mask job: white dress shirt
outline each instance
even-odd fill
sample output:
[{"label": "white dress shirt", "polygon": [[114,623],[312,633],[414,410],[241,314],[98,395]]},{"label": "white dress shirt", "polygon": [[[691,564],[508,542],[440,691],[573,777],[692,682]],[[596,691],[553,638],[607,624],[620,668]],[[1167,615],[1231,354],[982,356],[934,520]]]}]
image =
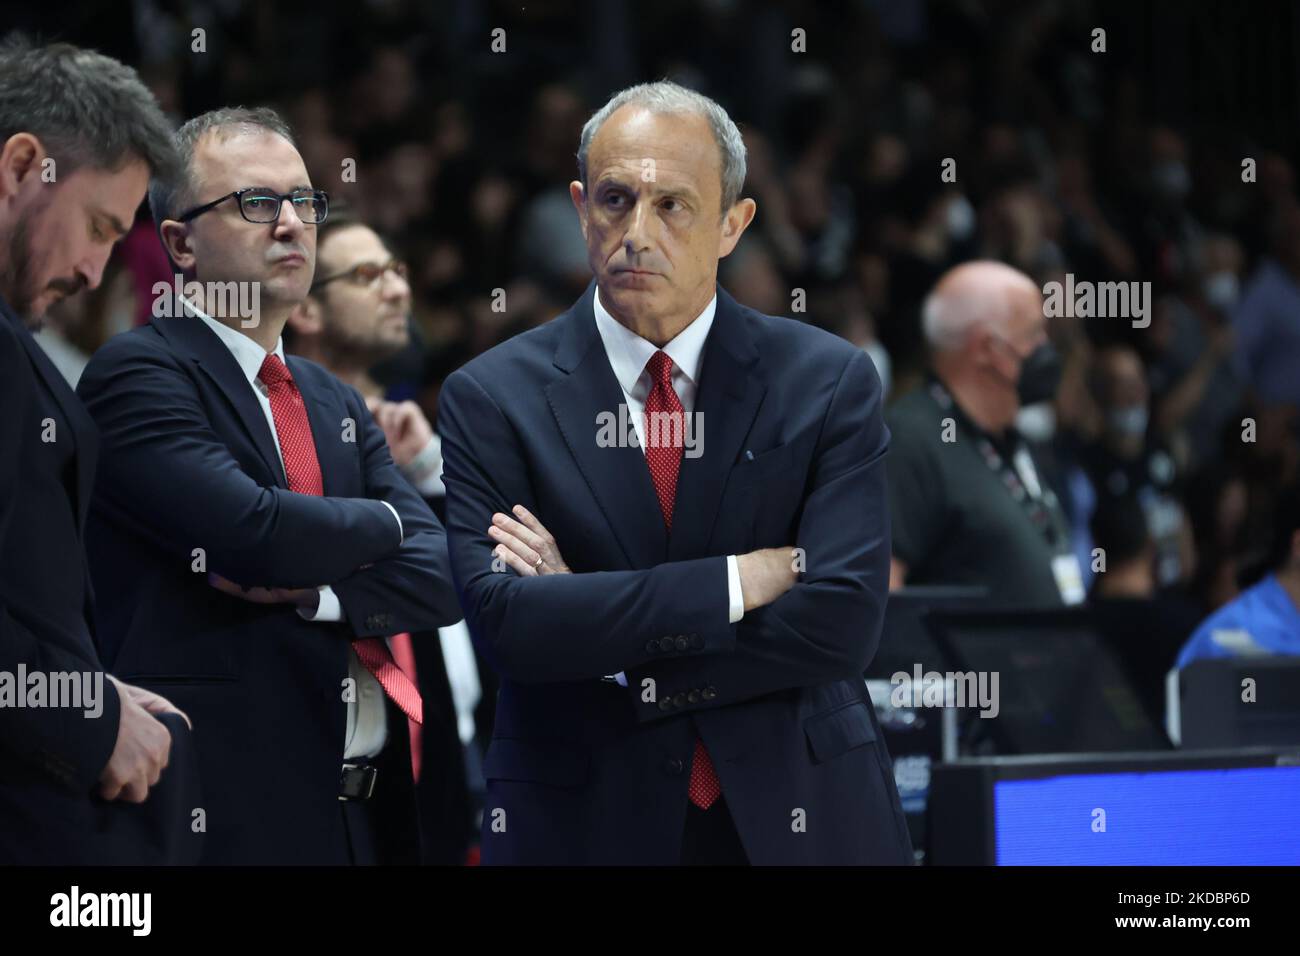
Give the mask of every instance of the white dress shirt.
[{"label": "white dress shirt", "polygon": [[[609,362],[622,390],[643,454],[645,449],[644,418],[645,403],[653,386],[652,376],[647,368],[648,362],[659,348],[622,325],[603,307],[597,288],[593,301],[594,319]],[[698,317],[662,348],[673,362],[672,383],[687,417],[693,413],[704,350],[716,311],[717,300],[716,293]],[[729,623],[736,623],[744,617],[744,603],[736,555],[728,555],[727,564]],[[625,673],[614,675],[626,687]]]},{"label": "white dress shirt", "polygon": [[[374,676],[360,661],[354,649],[350,647],[348,656],[349,674],[355,692],[347,703],[347,714],[344,759],[375,756],[382,751],[387,738],[387,717],[383,690]],[[284,463],[267,388],[260,379],[259,374],[267,353],[252,339],[212,318],[182,297],[182,304],[205,323],[227,347],[247,379],[264,414],[283,471]],[[301,607],[297,612],[308,621],[335,622],[346,620],[341,604],[331,586],[325,585],[319,588],[319,603],[314,612]],[[274,353],[283,362],[284,354],[281,340],[277,340]],[[400,516],[390,504],[382,502],[392,512],[401,530]]]}]

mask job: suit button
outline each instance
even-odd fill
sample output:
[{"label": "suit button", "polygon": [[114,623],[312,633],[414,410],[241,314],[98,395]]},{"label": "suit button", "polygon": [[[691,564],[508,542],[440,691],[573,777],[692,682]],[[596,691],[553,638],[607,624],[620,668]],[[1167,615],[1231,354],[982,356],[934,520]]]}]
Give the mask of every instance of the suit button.
[{"label": "suit button", "polygon": [[716,687],[708,686],[702,692],[702,696],[704,700],[709,701],[713,700],[717,695]]},{"label": "suit button", "polygon": [[683,635],[678,635],[675,640],[675,646],[678,651],[685,651],[689,649],[690,645],[689,640]]},{"label": "suit button", "polygon": [[672,636],[665,636],[660,639],[659,643],[660,649],[666,652],[674,649],[674,640]]},{"label": "suit button", "polygon": [[659,649],[659,645],[657,640],[651,639],[646,643],[646,651],[652,654],[657,653]]},{"label": "suit button", "polygon": [[698,650],[704,648],[704,640],[699,634],[691,634],[689,637],[691,647]]},{"label": "suit button", "polygon": [[692,689],[687,696],[688,702],[691,704],[698,704],[701,698],[701,692],[697,689]]},{"label": "suit button", "polygon": [[678,758],[671,758],[665,763],[665,768],[668,773],[674,775],[680,774],[683,770],[683,762]]},{"label": "suit button", "polygon": [[658,701],[658,706],[661,711],[667,711],[673,708],[672,698],[663,698]]},{"label": "suit button", "polygon": [[674,707],[679,708],[685,706],[687,700],[687,696],[685,692],[680,692],[672,698]]}]

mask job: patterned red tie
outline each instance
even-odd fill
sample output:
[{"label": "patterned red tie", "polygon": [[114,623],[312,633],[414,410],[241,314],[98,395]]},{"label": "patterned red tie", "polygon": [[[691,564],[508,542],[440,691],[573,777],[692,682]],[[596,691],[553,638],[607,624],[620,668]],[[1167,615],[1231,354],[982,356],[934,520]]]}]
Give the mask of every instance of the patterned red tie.
[{"label": "patterned red tie", "polygon": [[[664,351],[656,351],[647,364],[653,384],[645,402],[644,451],[666,526],[671,531],[676,489],[682,458],[686,421],[683,407],[672,385],[673,361]],[[721,785],[703,742],[697,739],[693,756],[688,791],[691,802],[701,809],[708,809],[721,794]]]},{"label": "patterned red tie", "polygon": [[[259,372],[259,378],[266,387],[290,491],[304,494],[323,495],[323,481],[305,404],[288,368],[274,353],[268,353]],[[396,663],[383,638],[354,639],[353,646],[361,662],[375,677],[386,693],[412,721],[422,724],[422,700],[416,687]]]}]

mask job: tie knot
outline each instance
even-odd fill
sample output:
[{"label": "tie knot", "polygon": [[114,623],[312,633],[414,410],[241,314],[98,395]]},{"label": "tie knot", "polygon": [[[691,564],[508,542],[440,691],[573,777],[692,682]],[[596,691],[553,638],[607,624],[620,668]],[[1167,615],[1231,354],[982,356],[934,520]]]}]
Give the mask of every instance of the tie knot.
[{"label": "tie knot", "polygon": [[292,376],[284,362],[274,353],[268,353],[263,362],[258,376],[268,388],[274,388],[283,382],[292,382]]},{"label": "tie knot", "polygon": [[673,367],[673,361],[666,353],[660,350],[655,352],[646,365],[652,379],[652,383],[666,387],[671,389],[671,375]]}]

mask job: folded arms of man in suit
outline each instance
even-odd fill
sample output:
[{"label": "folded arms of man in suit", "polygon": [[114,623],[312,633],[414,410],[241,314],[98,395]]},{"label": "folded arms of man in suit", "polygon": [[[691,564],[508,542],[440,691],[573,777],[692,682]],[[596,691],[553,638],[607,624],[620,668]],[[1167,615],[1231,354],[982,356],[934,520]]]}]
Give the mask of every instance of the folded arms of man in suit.
[{"label": "folded arms of man in suit", "polygon": [[[460,612],[448,580],[441,527],[393,465],[383,437],[354,389],[348,399],[363,450],[363,477],[368,497],[344,498],[298,494],[276,486],[261,484],[244,471],[213,426],[178,356],[140,336],[123,335],[107,344],[87,369],[78,388],[104,438],[105,453],[100,464],[99,500],[109,518],[187,561],[196,547],[205,549],[207,567],[246,586],[303,589],[332,585],[359,636],[377,636],[440,625],[459,618]],[[418,621],[387,620],[378,627],[367,627],[364,608],[385,594],[397,594],[390,606],[423,609]],[[400,527],[384,501],[398,511]]]},{"label": "folded arms of man in suit", "polygon": [[[494,542],[486,535],[496,513],[510,513],[512,504],[537,507],[515,429],[485,389],[463,369],[447,379],[440,396],[439,431],[443,438],[453,572],[470,620],[504,677],[522,683],[590,679],[625,670],[643,722],[668,716],[651,703],[641,703],[639,679],[653,676],[661,686],[715,682],[719,693],[698,707],[718,707],[789,688],[860,676],[875,648],[886,589],[889,553],[883,458],[889,436],[881,418],[880,385],[865,355],[856,352],[846,363],[830,398],[813,456],[796,542],[805,549],[806,566],[796,584],[787,549],[753,552],[740,559],[757,573],[742,573],[747,614],[737,625],[729,624],[726,560],[721,556],[669,562],[644,570],[522,576],[493,569]],[[704,644],[668,661],[646,649],[649,638],[684,632],[700,635]]]}]

